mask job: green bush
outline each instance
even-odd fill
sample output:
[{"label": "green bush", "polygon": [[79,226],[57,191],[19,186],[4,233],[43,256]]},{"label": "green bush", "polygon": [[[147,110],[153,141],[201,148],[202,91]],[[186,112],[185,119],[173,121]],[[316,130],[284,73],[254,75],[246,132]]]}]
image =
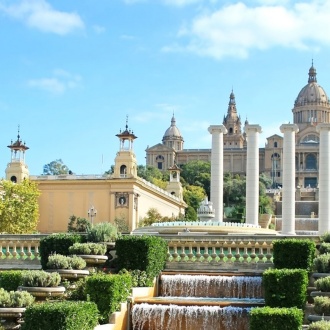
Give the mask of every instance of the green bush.
[{"label": "green bush", "polygon": [[250,314],[250,330],[299,330],[302,328],[303,320],[303,311],[295,307],[289,308],[279,308],[263,307],[261,308],[255,308],[251,309]]},{"label": "green bush", "polygon": [[324,242],[320,244],[319,249],[319,253],[321,254],[325,254],[330,253],[330,243],[326,243]]},{"label": "green bush", "polygon": [[285,268],[296,269],[305,269],[311,271],[313,266],[313,262],[315,255],[316,247],[314,241],[307,239],[293,239],[282,239],[273,241],[273,258],[274,268],[281,269]]},{"label": "green bush", "polygon": [[103,242],[114,242],[117,236],[117,230],[116,226],[108,222],[101,222],[91,227],[87,232],[87,241],[90,242],[98,243]]},{"label": "green bush", "polygon": [[330,322],[328,321],[323,320],[315,322],[314,322],[309,325],[307,329],[308,330],[330,330]]},{"label": "green bush", "polygon": [[316,280],[314,284],[317,290],[323,292],[330,292],[330,276],[326,276],[328,277],[318,278],[320,279]]},{"label": "green bush", "polygon": [[75,243],[73,246],[69,247],[69,250],[70,254],[81,255],[104,255],[106,252],[107,248],[105,244],[99,243]]},{"label": "green bush", "polygon": [[265,305],[272,307],[293,307],[304,308],[306,303],[307,295],[308,278],[308,274],[306,270],[298,269],[267,269],[263,274],[262,282],[264,289]]},{"label": "green bush", "polygon": [[30,271],[26,271],[23,273],[22,282],[23,286],[30,287],[55,287],[59,285],[61,281],[61,278],[59,274],[55,272],[51,273],[46,272],[41,270],[32,270]]},{"label": "green bush", "polygon": [[330,253],[325,253],[327,254],[322,254],[316,257],[313,262],[313,267],[314,271],[321,273],[329,273],[330,271]]},{"label": "green bush", "polygon": [[325,296],[318,296],[314,298],[314,311],[316,314],[321,315],[330,316],[330,298]]},{"label": "green bush", "polygon": [[21,308],[30,306],[34,302],[35,298],[29,293],[25,291],[11,291],[9,292],[0,287],[0,307],[4,307],[7,308],[12,307],[16,307]]},{"label": "green bush", "polygon": [[69,269],[80,270],[85,268],[86,264],[85,260],[80,257],[73,255],[75,256],[64,256],[59,254],[55,254],[49,256],[47,264],[47,269]]},{"label": "green bush", "polygon": [[68,230],[68,232],[85,233],[86,233],[91,226],[91,225],[90,221],[85,218],[83,218],[77,217],[73,215],[69,217]]},{"label": "green bush", "polygon": [[167,253],[168,249],[167,242],[162,238],[154,236],[124,236],[116,240],[116,254],[117,256],[116,263],[119,270],[124,269],[134,270],[138,269],[146,272],[151,277],[157,276],[164,268],[167,258]]},{"label": "green bush", "polygon": [[21,270],[5,270],[0,272],[0,288],[2,288],[8,291],[13,291],[17,290],[18,286],[22,285],[22,277],[23,271]]},{"label": "green bush", "polygon": [[69,247],[76,243],[80,243],[84,241],[85,237],[81,235],[77,234],[61,233],[53,234],[43,238],[40,241],[40,247],[39,251],[41,260],[40,260],[42,268],[45,269],[47,268],[48,257],[53,254],[69,255]]},{"label": "green bush", "polygon": [[101,323],[107,323],[109,318],[110,314],[120,309],[120,303],[126,301],[131,291],[132,285],[132,280],[130,275],[126,274],[118,275],[120,274],[110,275],[105,274],[99,273],[86,278],[86,293],[89,297],[90,301],[92,301],[96,303],[101,315]]},{"label": "green bush", "polygon": [[68,300],[77,301],[87,301],[86,286],[86,277],[82,278],[81,278],[77,281],[75,281],[74,286],[74,288],[67,291],[67,298]]},{"label": "green bush", "polygon": [[47,302],[40,304],[35,304],[31,306],[25,311],[24,318],[24,322],[22,330],[77,330],[93,330],[98,323],[98,311],[95,303],[82,301],[78,302],[72,301],[59,301],[57,302]]},{"label": "green bush", "polygon": [[131,276],[132,280],[132,287],[152,287],[154,278],[149,276],[148,276],[147,272],[143,271],[137,269],[132,271],[128,271],[125,269],[123,269],[119,271],[119,274],[128,274]]},{"label": "green bush", "polygon": [[328,232],[324,233],[320,238],[320,241],[326,243],[330,243],[330,232]]}]

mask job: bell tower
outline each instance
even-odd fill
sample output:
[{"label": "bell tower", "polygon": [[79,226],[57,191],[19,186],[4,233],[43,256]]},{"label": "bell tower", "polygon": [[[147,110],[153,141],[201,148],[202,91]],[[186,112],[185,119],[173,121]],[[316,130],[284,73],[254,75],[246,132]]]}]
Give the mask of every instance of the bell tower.
[{"label": "bell tower", "polygon": [[18,133],[16,142],[11,141],[11,144],[7,147],[11,149],[11,160],[8,164],[6,170],[6,180],[9,180],[15,183],[20,183],[25,179],[29,179],[29,172],[28,167],[25,162],[25,151],[29,149],[26,145],[25,142],[23,143],[20,137],[20,132],[18,126]]},{"label": "bell tower", "polygon": [[119,138],[120,146],[119,150],[117,153],[115,160],[115,164],[113,178],[137,178],[137,163],[135,154],[133,148],[133,141],[138,137],[134,135],[132,130],[128,129],[128,118],[126,118],[126,126],[124,131],[115,135]]},{"label": "bell tower", "polygon": [[170,180],[167,185],[166,190],[168,192],[173,195],[177,197],[181,200],[183,199],[183,189],[180,180],[180,174],[181,170],[175,163],[173,166],[168,169],[170,173]]}]

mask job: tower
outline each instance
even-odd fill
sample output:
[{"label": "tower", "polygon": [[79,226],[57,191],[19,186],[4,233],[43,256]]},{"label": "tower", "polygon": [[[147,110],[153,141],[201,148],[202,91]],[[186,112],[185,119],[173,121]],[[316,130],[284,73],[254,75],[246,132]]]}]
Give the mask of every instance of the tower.
[{"label": "tower", "polygon": [[138,137],[134,135],[132,130],[128,129],[128,119],[126,119],[126,124],[125,131],[121,132],[115,135],[119,138],[120,146],[119,150],[117,153],[115,160],[114,174],[113,177],[116,178],[137,178],[137,163],[135,154],[133,150],[133,141]]},{"label": "tower", "polygon": [[180,180],[180,173],[181,169],[175,164],[173,166],[168,169],[170,173],[170,180],[167,185],[166,190],[167,191],[173,195],[177,197],[181,200],[183,199],[183,189]]},{"label": "tower", "polygon": [[29,172],[28,167],[25,163],[25,151],[29,149],[26,145],[25,142],[23,143],[20,137],[20,132],[18,127],[18,133],[16,142],[11,141],[11,144],[7,147],[11,149],[11,160],[8,164],[6,170],[6,179],[11,181],[15,183],[20,183],[25,179],[29,178]]}]

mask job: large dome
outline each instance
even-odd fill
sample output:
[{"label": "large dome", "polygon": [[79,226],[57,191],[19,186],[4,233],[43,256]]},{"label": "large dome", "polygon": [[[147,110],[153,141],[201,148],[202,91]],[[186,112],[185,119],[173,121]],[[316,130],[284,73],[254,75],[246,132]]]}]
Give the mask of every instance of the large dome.
[{"label": "large dome", "polygon": [[313,66],[313,63],[312,66],[309,70],[309,75],[308,84],[302,88],[295,101],[295,107],[300,106],[304,106],[309,104],[313,104],[313,105],[317,104],[322,105],[329,105],[329,99],[324,89],[317,83],[316,74],[316,70]]},{"label": "large dome", "polygon": [[181,133],[180,132],[176,125],[176,121],[174,117],[174,115],[171,120],[171,125],[166,131],[163,137],[163,140],[171,139],[176,138],[182,139]]}]

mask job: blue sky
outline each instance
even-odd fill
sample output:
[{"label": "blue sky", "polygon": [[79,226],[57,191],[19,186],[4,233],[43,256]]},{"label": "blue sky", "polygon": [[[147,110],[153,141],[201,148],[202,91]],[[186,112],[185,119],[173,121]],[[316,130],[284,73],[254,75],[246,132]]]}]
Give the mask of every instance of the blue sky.
[{"label": "blue sky", "polygon": [[0,165],[4,171],[10,159],[10,150],[6,147],[12,139],[16,139],[18,124],[22,138],[30,148],[25,157],[32,175],[41,175],[44,165],[60,158],[75,174],[99,174],[110,168],[120,145],[115,134],[124,128],[127,114],[129,126],[138,137],[133,146],[139,164],[145,164],[145,149],[160,142],[174,111],[178,126],[185,141],[184,148],[211,148],[211,137],[207,130],[209,125],[221,124],[227,109],[230,93],[233,88],[239,113],[243,121],[247,118],[251,124],[259,124],[264,129],[259,141],[263,146],[268,135],[280,134],[279,126],[292,120],[292,110],[295,98],[308,79],[308,71],[313,58],[319,84],[330,94],[329,28],[330,16],[330,1],[251,0],[247,1],[191,0],[0,0],[0,108],[1,114],[0,147]]}]

